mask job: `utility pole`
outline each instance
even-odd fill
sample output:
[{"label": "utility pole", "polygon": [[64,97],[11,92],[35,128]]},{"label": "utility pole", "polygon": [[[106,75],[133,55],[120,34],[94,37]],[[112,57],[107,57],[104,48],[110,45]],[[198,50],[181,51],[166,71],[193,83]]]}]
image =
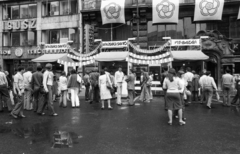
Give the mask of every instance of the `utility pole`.
[{"label": "utility pole", "polygon": [[137,20],[137,45],[139,48],[139,5],[138,0],[136,0],[137,10],[136,16]]}]

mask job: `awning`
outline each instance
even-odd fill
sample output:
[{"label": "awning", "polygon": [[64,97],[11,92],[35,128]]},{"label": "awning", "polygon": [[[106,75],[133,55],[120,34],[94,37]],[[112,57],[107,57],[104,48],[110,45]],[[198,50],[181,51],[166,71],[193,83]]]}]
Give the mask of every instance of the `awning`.
[{"label": "awning", "polygon": [[122,61],[126,60],[127,56],[128,58],[129,52],[102,52],[94,59],[97,61]]},{"label": "awning", "polygon": [[210,57],[206,55],[201,51],[199,50],[186,50],[184,51],[171,51],[172,55],[174,60],[206,60]]},{"label": "awning", "polygon": [[42,63],[47,62],[45,63],[50,62],[57,62],[58,60],[66,62],[74,62],[72,59],[67,56],[67,54],[45,54],[41,56],[32,60],[34,62],[41,62],[39,63],[44,62]]}]

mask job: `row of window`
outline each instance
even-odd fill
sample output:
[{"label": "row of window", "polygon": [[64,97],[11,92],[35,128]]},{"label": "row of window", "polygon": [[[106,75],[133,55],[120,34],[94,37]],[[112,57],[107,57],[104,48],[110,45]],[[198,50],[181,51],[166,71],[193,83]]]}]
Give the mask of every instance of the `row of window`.
[{"label": "row of window", "polygon": [[[48,2],[46,1],[42,3],[42,16],[54,16],[63,15],[76,14],[77,12],[77,0],[64,0],[62,1],[56,1]],[[37,4],[35,3],[31,4],[15,5],[4,5],[3,8],[3,18],[4,20],[11,19],[19,19],[36,18],[37,16]]]},{"label": "row of window", "polygon": [[[37,32],[35,31],[23,31],[19,32],[11,32],[3,33],[3,46],[24,46],[37,45]],[[78,43],[78,39],[79,37],[77,29],[62,29],[58,30],[50,30],[42,31],[42,42],[44,42],[48,44],[67,43],[67,41],[71,40],[75,43]]]}]

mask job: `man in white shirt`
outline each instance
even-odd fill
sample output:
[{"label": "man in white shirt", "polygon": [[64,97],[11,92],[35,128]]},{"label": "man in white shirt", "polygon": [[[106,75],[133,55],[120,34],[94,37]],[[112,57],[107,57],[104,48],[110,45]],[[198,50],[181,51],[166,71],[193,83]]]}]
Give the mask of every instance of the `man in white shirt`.
[{"label": "man in white shirt", "polygon": [[[187,67],[186,72],[184,75],[184,78],[187,82],[188,83],[187,88],[191,93],[192,95],[192,82],[194,75],[191,71],[191,68],[189,67]],[[191,96],[187,96],[187,102],[189,105],[192,101],[192,96],[190,95]]]},{"label": "man in white shirt", "polygon": [[10,95],[9,97],[8,85],[9,87],[6,75],[2,72],[1,73],[2,69],[1,64],[0,66],[0,97],[1,95],[0,100],[0,112],[3,112],[3,100],[2,100],[4,97],[4,102],[6,102],[8,107],[8,111],[11,111],[12,107],[11,104]]},{"label": "man in white shirt", "polygon": [[215,82],[213,78],[212,76],[211,78],[211,72],[209,71],[206,72],[206,76],[207,77],[203,78],[202,82],[203,90],[205,94],[207,102],[207,106],[210,110],[211,108],[211,107],[213,92],[215,90],[217,90],[217,87]]},{"label": "man in white shirt", "polygon": [[205,98],[206,98],[204,92],[202,82],[203,80],[206,76],[206,71],[204,68],[202,76],[200,77],[199,82],[201,94],[201,103],[202,105]]},{"label": "man in white shirt", "polygon": [[23,74],[25,70],[23,67],[19,67],[18,70],[17,74],[14,77],[14,86],[13,90],[14,94],[16,97],[17,102],[11,113],[11,115],[15,118],[21,117],[24,118],[25,116],[23,115],[23,111],[24,95],[24,83]]},{"label": "man in white shirt", "polygon": [[27,73],[26,71],[23,75],[24,81],[25,90],[24,95],[24,104],[23,109],[30,110],[32,110],[32,104],[31,100],[32,90],[31,86],[32,74],[32,69],[33,68],[29,67]]},{"label": "man in white shirt", "polygon": [[121,106],[122,105],[121,101],[122,89],[122,85],[124,77],[124,73],[122,72],[122,68],[120,65],[119,68],[117,72],[115,74],[115,84],[117,87],[117,105]]},{"label": "man in white shirt", "polygon": [[[46,70],[43,75],[43,83],[44,89],[46,93],[45,98],[48,101],[44,101],[46,102],[42,104],[44,105],[39,107],[44,111],[44,109],[47,104],[48,106],[48,110],[50,110],[50,115],[55,116],[59,115],[55,112],[53,104],[53,97],[52,99],[53,95],[52,89],[53,83],[53,77],[54,75],[52,71],[52,64],[48,63],[47,65],[46,63]],[[42,115],[44,115],[44,112],[43,113],[42,111]]]},{"label": "man in white shirt", "polygon": [[227,68],[225,72],[227,72],[223,75],[222,76],[222,82],[223,98],[223,106],[227,106],[229,107],[231,106],[230,101],[230,94],[232,89],[233,83],[234,85],[234,80],[232,75],[230,74],[230,70],[228,69]]}]

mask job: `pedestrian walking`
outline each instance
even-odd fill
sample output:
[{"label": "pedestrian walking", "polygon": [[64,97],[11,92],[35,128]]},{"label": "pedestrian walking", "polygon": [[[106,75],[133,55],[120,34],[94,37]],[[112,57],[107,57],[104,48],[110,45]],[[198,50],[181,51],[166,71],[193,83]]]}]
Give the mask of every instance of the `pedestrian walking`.
[{"label": "pedestrian walking", "polygon": [[68,85],[67,87],[70,89],[71,93],[71,98],[72,108],[76,108],[75,107],[79,108],[80,106],[80,102],[78,94],[79,92],[80,85],[82,81],[81,77],[75,72],[77,71],[73,69],[72,71],[71,69],[71,74],[69,78]]},{"label": "pedestrian walking", "polygon": [[239,102],[237,103],[238,100],[240,100],[240,77],[238,74],[235,80],[236,84],[235,82],[235,86],[237,90],[237,91],[236,95],[234,97],[231,102],[231,106],[232,104],[233,106],[238,104],[239,106],[240,103]]},{"label": "pedestrian walking", "polygon": [[91,97],[90,104],[93,103],[98,103],[100,99],[100,94],[99,87],[98,82],[99,84],[99,79],[100,73],[99,75],[98,70],[96,67],[90,75],[90,79],[91,87],[92,91],[91,89]]},{"label": "pedestrian walking", "polygon": [[[179,91],[181,100],[182,108],[182,118],[185,122],[186,120],[184,112],[185,114],[185,100],[187,93],[187,88],[186,88],[188,83],[187,82],[184,78],[184,74],[185,74],[183,70],[179,70],[178,72],[179,84],[180,84]],[[176,109],[177,113],[176,115],[178,115],[178,111]],[[178,119],[178,116],[177,117]]]},{"label": "pedestrian walking", "polygon": [[14,77],[14,89],[13,87],[14,94],[16,98],[16,100],[17,102],[12,111],[11,114],[14,118],[16,118],[20,117],[25,118],[25,115],[23,113],[24,94],[25,89],[24,86],[24,81],[23,74],[25,71],[26,70],[22,67],[19,67],[18,70],[17,74]]},{"label": "pedestrian walking", "polygon": [[181,99],[181,97],[179,91],[181,89],[183,89],[182,85],[181,85],[178,77],[176,77],[176,73],[175,69],[171,68],[170,68],[168,72],[168,76],[164,79],[163,85],[163,89],[167,90],[166,91],[166,107],[168,111],[168,115],[169,119],[168,124],[171,125],[172,125],[172,123],[173,111],[178,110],[179,122],[180,125],[184,125],[187,123],[183,121],[182,117],[182,113],[183,105]]},{"label": "pedestrian walking", "polygon": [[67,74],[63,71],[61,74],[61,76],[59,78],[59,88],[61,93],[60,95],[59,106],[62,107],[66,108],[67,106],[67,96],[68,90],[67,86],[68,82],[66,75]]},{"label": "pedestrian walking", "polygon": [[124,78],[124,73],[122,71],[122,66],[119,66],[118,71],[115,72],[115,83],[117,90],[117,103],[116,101],[117,105],[121,106],[122,104],[121,98],[122,96],[122,85]]},{"label": "pedestrian walking", "polygon": [[85,87],[85,99],[86,101],[90,100],[90,80],[89,71],[86,71],[86,72],[83,78],[84,83]]},{"label": "pedestrian walking", "polygon": [[147,71],[146,73],[146,70],[144,68],[141,70],[143,75],[143,79],[141,87],[142,89],[141,91],[140,98],[139,100],[143,102],[150,103],[150,97],[151,99],[150,92],[150,85],[149,83],[150,79],[148,73]]},{"label": "pedestrian walking", "polygon": [[206,76],[206,70],[204,69],[201,76],[199,80],[200,92],[201,96],[200,97],[200,102],[202,105],[205,99],[206,99],[206,95],[205,95],[204,91],[203,87],[204,89],[202,82],[203,80]]},{"label": "pedestrian walking", "polygon": [[199,85],[199,75],[193,70],[192,72],[194,76],[193,75],[192,84],[192,97],[193,101],[198,101],[198,90],[200,86]]},{"label": "pedestrian walking", "polygon": [[59,85],[58,87],[59,80],[58,80],[56,75],[54,75],[53,78],[53,87],[52,85],[53,91],[52,89],[53,93],[53,101],[55,102],[57,98],[59,91]]},{"label": "pedestrian walking", "polygon": [[3,112],[3,102],[6,102],[8,109],[9,113],[10,112],[12,111],[12,107],[10,97],[8,88],[9,86],[7,78],[5,74],[5,73],[2,72],[2,67],[0,64],[0,112]]},{"label": "pedestrian walking", "polygon": [[149,74],[149,79],[148,83],[147,83],[149,87],[150,100],[151,102],[153,98],[152,89],[151,90],[153,79],[153,74],[151,71]]},{"label": "pedestrian walking", "polygon": [[210,110],[211,109],[212,99],[214,90],[217,91],[217,87],[215,82],[213,78],[212,76],[211,78],[211,72],[209,71],[206,72],[206,77],[203,78],[202,83],[203,91],[206,97],[207,102],[207,106]]},{"label": "pedestrian walking", "polygon": [[43,84],[43,79],[42,68],[40,64],[38,67],[37,65],[37,71],[33,73],[32,77],[31,86],[32,84],[33,94],[33,99],[34,97],[33,106],[33,111],[39,113],[37,114],[42,115],[43,111],[41,107],[42,106],[44,106],[45,98],[44,99],[45,95]]},{"label": "pedestrian walking", "polygon": [[222,82],[223,98],[223,106],[229,106],[227,107],[231,106],[230,101],[230,96],[234,82],[233,76],[230,74],[230,70],[228,69],[227,68],[224,75],[222,75]]},{"label": "pedestrian walking", "polygon": [[[187,88],[191,93],[192,94],[193,87],[193,83],[192,83],[194,75],[193,74],[191,71],[191,68],[189,67],[187,67],[186,72],[184,75],[185,80],[188,82]],[[190,95],[187,96],[187,101],[188,105],[191,104],[192,100],[192,96]]]},{"label": "pedestrian walking", "polygon": [[[53,79],[54,75],[52,71],[52,64],[48,63],[47,65],[46,63],[46,70],[43,75],[43,84],[45,92],[46,92],[45,97],[44,105],[40,107],[41,111],[45,111],[44,110],[47,104],[47,106],[51,116],[55,116],[59,115],[55,112],[53,104],[53,90],[52,92],[53,86]],[[44,114],[44,112],[41,113]]]},{"label": "pedestrian walking", "polygon": [[31,86],[32,74],[32,67],[29,67],[25,73],[23,74],[24,82],[25,91],[24,92],[24,104],[23,109],[27,110],[31,110],[33,109],[32,98],[32,94],[33,90]]},{"label": "pedestrian walking", "polygon": [[111,98],[112,98],[110,89],[112,88],[112,85],[109,75],[106,74],[104,70],[102,70],[99,78],[99,84],[98,82],[100,89],[100,96],[102,105],[101,109],[104,110],[104,101],[107,100],[108,104],[108,109],[111,110],[112,110],[111,104],[111,100],[110,102]]},{"label": "pedestrian walking", "polygon": [[129,106],[131,106],[135,105],[134,101],[135,95],[135,78],[136,78],[133,70],[131,68],[129,71],[129,75],[128,75],[126,80],[127,84],[128,92],[128,96],[129,102],[128,100]]},{"label": "pedestrian walking", "polygon": [[[5,73],[8,83],[8,88],[11,102],[11,106],[9,103],[11,109],[10,110],[11,112],[12,106],[13,105],[15,105],[14,101],[13,90],[13,85],[12,76],[10,79],[9,75],[9,72],[7,71],[3,72]],[[8,108],[8,105],[6,105],[7,106]],[[7,102],[5,103],[7,104]]]}]

